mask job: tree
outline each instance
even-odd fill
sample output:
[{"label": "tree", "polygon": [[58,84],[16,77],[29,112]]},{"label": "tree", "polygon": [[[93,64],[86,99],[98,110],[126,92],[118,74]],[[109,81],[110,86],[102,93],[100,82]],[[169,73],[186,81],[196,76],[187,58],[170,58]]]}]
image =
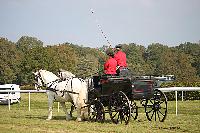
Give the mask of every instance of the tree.
[{"label": "tree", "polygon": [[75,67],[77,63],[77,59],[78,60],[76,55],[74,49],[70,47],[71,46],[64,44],[60,44],[62,45],[54,46],[49,46],[45,48],[46,58],[44,62],[47,64],[46,69],[47,69],[53,72],[59,72],[57,71],[61,68],[72,72],[73,74],[75,71]]},{"label": "tree", "polygon": [[124,52],[126,53],[127,57],[127,61],[129,69],[133,72],[134,75],[144,75],[149,74],[147,75],[151,74],[151,70],[149,64],[146,63],[144,56],[144,54],[146,50],[144,46],[133,44],[135,43],[132,43],[128,45],[124,44],[123,47],[122,46]]},{"label": "tree", "polygon": [[167,46],[166,46],[159,44],[153,44],[148,47],[148,51],[150,54],[150,56],[148,60],[153,68],[154,72],[154,75],[166,75],[170,74],[175,75],[178,81],[192,81],[196,80],[196,71],[194,67],[192,67],[190,59],[190,56],[174,48],[170,48]]},{"label": "tree", "polygon": [[9,41],[5,38],[0,38],[0,70],[0,82],[5,84],[6,83],[16,83],[17,81],[17,74],[19,73],[19,69],[20,59],[21,57],[19,52],[17,51],[16,46],[13,42]]},{"label": "tree", "polygon": [[76,75],[80,77],[87,77],[99,72],[99,65],[100,67],[99,59],[103,58],[103,53],[100,51],[96,49],[86,47],[82,47],[75,45],[71,45],[76,52],[76,54],[78,57],[78,59],[77,64],[75,70],[76,68]]},{"label": "tree", "polygon": [[176,61],[176,65],[178,69],[177,68],[178,72],[177,70],[176,75],[178,81],[188,82],[192,82],[197,81],[196,70],[194,67],[193,68],[190,62],[190,58],[187,54],[183,53],[177,53]]},{"label": "tree", "polygon": [[25,52],[29,52],[30,49],[39,47],[43,47],[43,42],[34,37],[22,36],[17,42],[16,44],[18,49],[21,50],[21,51],[27,53]]},{"label": "tree", "polygon": [[190,55],[191,58],[190,59],[191,63],[194,68],[196,68],[197,72],[197,74],[200,78],[200,44],[187,42],[183,44],[178,45],[180,46],[174,47],[177,49],[183,52],[188,55]]},{"label": "tree", "polygon": [[16,45],[18,50],[22,53],[22,57],[20,67],[20,73],[18,75],[18,79],[21,84],[27,84],[31,82],[32,82],[33,78],[32,72],[37,69],[42,67],[43,66],[43,62],[41,61],[43,58],[43,42],[39,40],[38,39],[33,37],[23,36],[17,41]]}]

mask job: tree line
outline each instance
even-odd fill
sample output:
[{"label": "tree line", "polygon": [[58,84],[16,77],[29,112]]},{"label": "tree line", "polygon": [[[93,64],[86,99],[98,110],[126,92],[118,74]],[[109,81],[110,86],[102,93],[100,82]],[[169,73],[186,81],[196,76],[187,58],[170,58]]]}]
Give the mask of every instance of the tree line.
[{"label": "tree line", "polygon": [[[17,42],[13,42],[5,38],[0,37],[0,84],[11,83],[15,83],[21,85],[29,85],[33,83],[34,79],[32,72],[41,69],[45,69],[55,73],[61,68],[69,71],[73,73],[79,77],[88,77],[103,72],[103,65],[107,57],[105,53],[106,46],[104,46],[97,48],[84,47],[80,45],[76,45],[71,43],[67,43],[51,45],[44,45],[42,41],[34,37],[22,36]],[[140,76],[141,75],[152,75],[156,76],[165,75],[175,75],[177,81],[182,82],[194,82],[199,81],[200,73],[200,44],[187,42],[186,43],[171,47],[162,44],[156,43],[151,44],[147,47],[137,44],[132,43],[128,44],[122,44],[122,50],[126,53],[127,57],[127,63],[132,75]]]}]

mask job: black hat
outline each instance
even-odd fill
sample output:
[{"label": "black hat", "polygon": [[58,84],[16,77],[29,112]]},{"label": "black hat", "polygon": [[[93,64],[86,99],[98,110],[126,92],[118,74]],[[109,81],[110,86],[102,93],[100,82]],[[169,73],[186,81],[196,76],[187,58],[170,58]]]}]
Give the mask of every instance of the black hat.
[{"label": "black hat", "polygon": [[122,45],[120,44],[116,45],[115,48],[117,48],[121,49],[122,47]]},{"label": "black hat", "polygon": [[110,56],[113,56],[114,54],[113,50],[111,49],[113,48],[109,48],[106,50],[106,54]]}]

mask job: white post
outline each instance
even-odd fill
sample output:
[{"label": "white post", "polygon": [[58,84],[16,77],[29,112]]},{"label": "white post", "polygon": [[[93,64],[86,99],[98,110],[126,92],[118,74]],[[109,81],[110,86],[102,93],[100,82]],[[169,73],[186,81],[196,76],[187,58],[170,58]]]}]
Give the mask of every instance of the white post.
[{"label": "white post", "polygon": [[184,100],[183,97],[183,90],[182,93],[182,102]]},{"label": "white post", "polygon": [[8,91],[8,107],[10,111],[10,103],[11,105],[10,100],[10,93]]},{"label": "white post", "polygon": [[58,103],[58,113],[59,111],[59,101]]},{"label": "white post", "polygon": [[176,115],[177,117],[178,109],[177,111],[178,108],[177,107],[178,103],[177,105],[178,100],[177,95],[177,91],[175,91],[176,101]]},{"label": "white post", "polygon": [[29,93],[29,112],[30,110],[30,91]]}]

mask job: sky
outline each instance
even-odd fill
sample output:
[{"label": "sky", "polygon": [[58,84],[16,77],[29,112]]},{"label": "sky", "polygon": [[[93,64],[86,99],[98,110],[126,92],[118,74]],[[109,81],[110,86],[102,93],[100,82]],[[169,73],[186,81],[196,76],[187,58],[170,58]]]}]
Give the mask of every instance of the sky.
[{"label": "sky", "polygon": [[23,36],[35,37],[40,40],[46,45],[52,45],[66,43],[66,42],[84,46],[85,47],[101,47],[108,44],[108,41],[113,46],[120,44],[124,44],[135,43],[139,45],[147,46],[153,43],[159,43],[170,46],[175,46],[187,42],[198,43],[200,39],[200,0],[0,0],[0,36],[14,42],[18,41]]}]

